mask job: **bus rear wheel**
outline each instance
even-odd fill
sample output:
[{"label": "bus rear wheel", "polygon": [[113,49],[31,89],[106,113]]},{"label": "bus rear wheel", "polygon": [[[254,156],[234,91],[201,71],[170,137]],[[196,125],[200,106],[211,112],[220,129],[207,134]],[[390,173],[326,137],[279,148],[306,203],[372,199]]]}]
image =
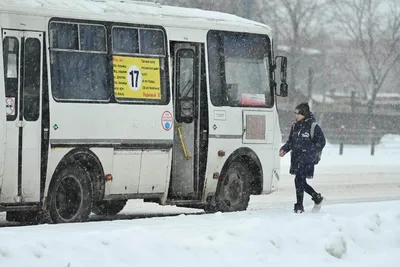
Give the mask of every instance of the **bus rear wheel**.
[{"label": "bus rear wheel", "polygon": [[89,177],[85,170],[80,165],[75,164],[66,167],[57,174],[49,192],[49,211],[51,219],[54,223],[61,223],[82,222],[87,221],[91,211],[92,205],[92,185]]},{"label": "bus rear wheel", "polygon": [[251,176],[251,172],[243,162],[239,161],[236,161],[231,163],[227,170],[220,179],[218,183],[215,199],[216,209],[217,211],[226,212],[243,211],[247,209],[250,200],[251,188],[250,184]]},{"label": "bus rear wheel", "polygon": [[127,202],[127,200],[112,200],[110,201],[101,201],[94,204],[93,207],[92,212],[96,214],[97,215],[101,215],[112,216],[117,214],[121,211],[122,211],[125,206]]}]

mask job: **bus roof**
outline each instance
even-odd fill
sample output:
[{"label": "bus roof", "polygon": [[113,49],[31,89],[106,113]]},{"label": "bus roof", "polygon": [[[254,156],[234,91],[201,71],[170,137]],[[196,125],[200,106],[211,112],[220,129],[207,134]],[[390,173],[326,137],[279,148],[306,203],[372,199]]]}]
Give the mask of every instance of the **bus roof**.
[{"label": "bus roof", "polygon": [[131,22],[138,17],[150,17],[154,23],[173,26],[192,27],[197,28],[201,27],[217,29],[223,27],[241,27],[253,30],[259,32],[270,33],[271,29],[267,25],[246,19],[235,15],[214,11],[209,11],[198,9],[162,5],[158,3],[127,0],[1,0],[0,5],[0,12],[2,11],[34,15],[70,17],[72,13],[74,17],[80,17],[98,19],[100,15],[103,20],[108,21]]}]

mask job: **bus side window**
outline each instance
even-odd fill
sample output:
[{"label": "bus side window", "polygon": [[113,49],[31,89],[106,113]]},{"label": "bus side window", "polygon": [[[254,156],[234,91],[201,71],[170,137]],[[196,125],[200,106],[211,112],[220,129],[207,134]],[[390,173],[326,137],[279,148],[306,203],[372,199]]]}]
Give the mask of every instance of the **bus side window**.
[{"label": "bus side window", "polygon": [[99,101],[108,102],[110,98],[107,70],[108,64],[106,44],[106,30],[103,25],[60,22],[50,22],[51,54],[51,67],[52,91],[55,99],[63,101]]},{"label": "bus side window", "polygon": [[177,94],[176,105],[176,118],[178,122],[192,123],[194,117],[194,86],[195,88],[194,79],[194,63],[194,54],[193,50],[189,49],[181,49],[177,51],[176,74],[176,90]]},{"label": "bus side window", "polygon": [[140,50],[141,48],[141,53],[145,54],[160,55],[164,55],[165,53],[165,48],[164,35],[162,31],[160,30],[155,30],[141,29],[140,32],[140,44],[147,44],[145,45],[141,45]]},{"label": "bus side window", "polygon": [[18,110],[18,94],[19,60],[19,41],[14,37],[5,37],[3,41],[3,55],[4,67],[5,89],[6,105],[11,113],[7,113],[7,121],[13,121],[17,118]]},{"label": "bus side window", "polygon": [[[113,62],[128,62],[123,64],[113,64],[114,86],[114,95],[117,102],[132,103],[146,103],[167,104],[169,100],[169,92],[167,86],[167,71],[168,69],[166,56],[166,42],[164,33],[161,29],[140,28],[125,26],[112,26],[112,48]],[[125,77],[119,74],[120,72],[129,74],[127,84],[125,80]],[[127,67],[139,68],[128,71]]]},{"label": "bus side window", "polygon": [[133,28],[132,28],[113,27],[112,32],[112,42],[113,52],[122,53],[139,53],[138,31],[137,29]]}]

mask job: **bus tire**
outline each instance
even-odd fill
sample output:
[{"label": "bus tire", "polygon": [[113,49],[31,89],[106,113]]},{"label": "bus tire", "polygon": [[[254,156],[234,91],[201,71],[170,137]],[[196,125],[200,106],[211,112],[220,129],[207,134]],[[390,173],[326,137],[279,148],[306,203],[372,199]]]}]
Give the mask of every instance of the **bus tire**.
[{"label": "bus tire", "polygon": [[205,205],[203,209],[206,214],[212,214],[218,212],[214,198],[211,198],[213,199],[208,200]]},{"label": "bus tire", "polygon": [[73,164],[63,168],[55,177],[49,192],[49,209],[50,217],[53,223],[61,223],[82,222],[87,221],[90,214],[91,213],[93,193],[92,186],[89,176],[83,168],[77,164]]},{"label": "bus tire", "polygon": [[215,199],[216,207],[217,211],[224,212],[228,212],[243,211],[247,209],[250,200],[251,188],[250,182],[251,180],[251,173],[243,162],[239,161],[233,161],[229,166],[227,170],[221,177],[218,183]]},{"label": "bus tire", "polygon": [[93,207],[92,212],[96,214],[97,215],[108,216],[112,216],[117,214],[121,211],[122,211],[125,206],[127,202],[127,200],[111,200],[109,201],[100,201],[94,204]]}]

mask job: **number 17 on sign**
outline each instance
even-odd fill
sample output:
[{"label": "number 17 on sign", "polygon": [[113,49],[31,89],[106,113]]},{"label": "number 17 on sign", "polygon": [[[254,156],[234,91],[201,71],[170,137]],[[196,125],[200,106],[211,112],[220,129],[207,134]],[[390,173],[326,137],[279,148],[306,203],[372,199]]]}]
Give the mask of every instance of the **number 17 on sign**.
[{"label": "number 17 on sign", "polygon": [[130,87],[133,91],[136,91],[140,89],[142,81],[142,76],[140,71],[138,67],[136,66],[131,66],[128,71],[128,83]]}]

